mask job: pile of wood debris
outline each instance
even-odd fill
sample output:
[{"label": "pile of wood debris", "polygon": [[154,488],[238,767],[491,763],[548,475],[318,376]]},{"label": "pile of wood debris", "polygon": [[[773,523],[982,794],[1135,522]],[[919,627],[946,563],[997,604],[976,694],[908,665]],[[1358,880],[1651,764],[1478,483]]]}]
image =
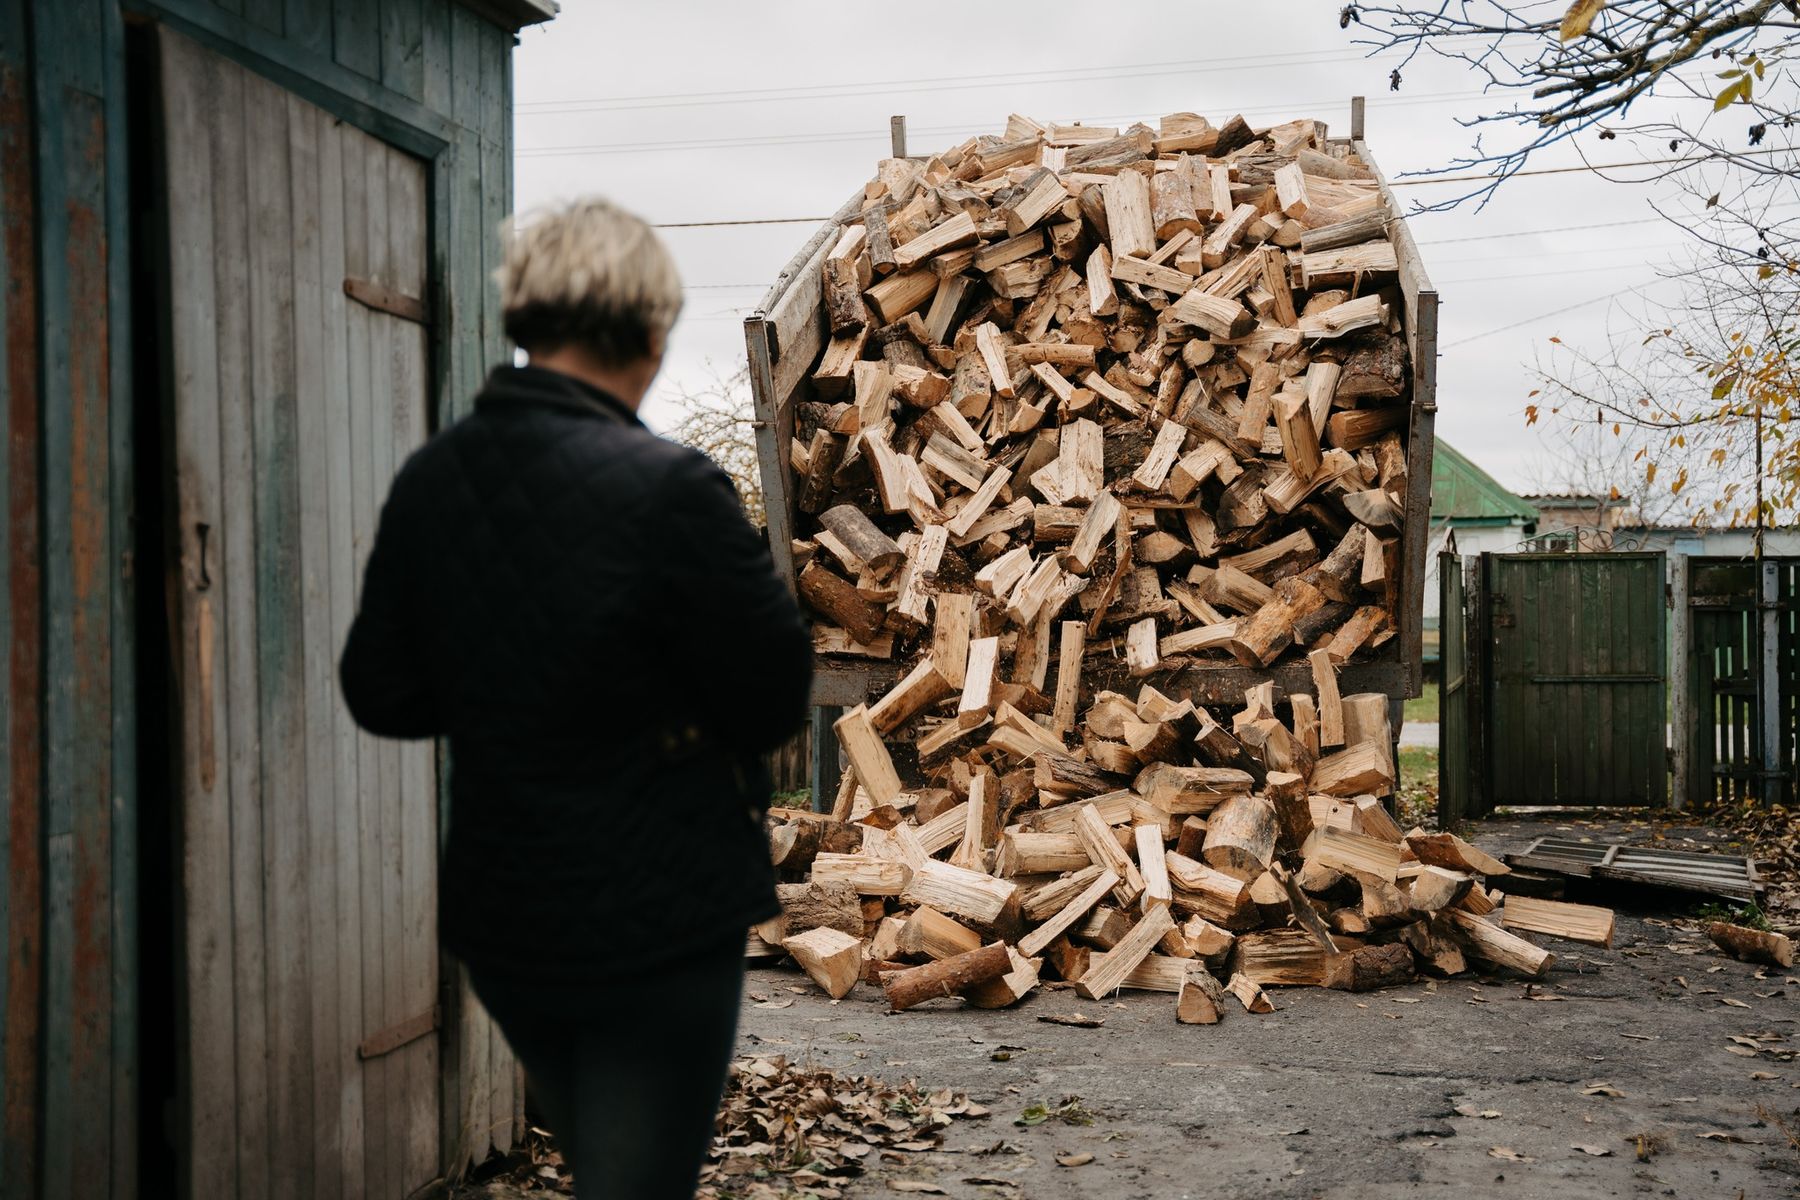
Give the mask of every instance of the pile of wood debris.
[{"label": "pile of wood debris", "polygon": [[[1553,957],[1516,930],[1609,942],[1609,911],[1497,895],[1486,882],[1508,868],[1450,834],[1402,833],[1383,804],[1396,782],[1387,695],[1339,695],[1338,668],[1393,638],[1405,493],[1408,374],[1386,205],[1372,171],[1310,120],[1260,131],[1183,114],[1120,132],[1012,120],[1003,139],[976,139],[927,161],[887,159],[824,263],[823,302],[832,328],[794,444],[797,588],[820,619],[818,651],[894,659],[900,680],[835,726],[849,764],[830,815],[781,811],[771,837],[787,912],[752,935],[752,952],[788,953],[832,996],[878,980],[896,1010],[947,994],[992,1007],[1014,1003],[1050,973],[1094,997],[1128,986],[1178,993],[1182,1020],[1216,1021],[1227,989],[1255,1012],[1265,985],[1379,986],[1480,958],[1538,976]],[[1184,697],[1184,667],[1250,668],[1243,709],[1225,717]],[[1278,696],[1269,669],[1289,655],[1311,687]]]}]

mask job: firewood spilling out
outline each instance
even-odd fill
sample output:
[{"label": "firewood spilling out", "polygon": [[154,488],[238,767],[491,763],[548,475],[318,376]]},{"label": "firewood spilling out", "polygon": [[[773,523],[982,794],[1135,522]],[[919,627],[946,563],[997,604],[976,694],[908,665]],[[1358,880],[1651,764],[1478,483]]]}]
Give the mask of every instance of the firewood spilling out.
[{"label": "firewood spilling out", "polygon": [[[1389,212],[1372,170],[1313,120],[1261,130],[1177,113],[1153,130],[1051,126],[1014,116],[1003,136],[978,138],[928,160],[885,159],[824,260],[821,302],[830,330],[791,444],[797,590],[815,615],[818,653],[887,661],[895,682],[835,725],[848,766],[828,815],[783,811],[771,839],[788,911],[752,937],[752,951],[793,955],[834,996],[853,963],[899,1010],[947,996],[1004,1007],[1054,977],[1091,999],[1130,987],[1175,994],[1181,1021],[1210,1024],[1231,1008],[1267,1012],[1269,986],[1372,989],[1482,961],[1540,977],[1553,957],[1512,928],[1598,939],[1612,922],[1541,911],[1511,921],[1486,880],[1508,868],[1449,834],[1402,833],[1383,803],[1396,784],[1388,695],[1339,689],[1340,668],[1380,655],[1397,633],[1410,377]],[[1240,711],[1195,700],[1184,676],[1221,667],[1248,681]]]},{"label": "firewood spilling out", "polygon": [[[875,719],[882,735],[960,692],[959,713],[984,711],[994,682],[1044,687],[1056,623],[1080,620],[1086,640],[1057,647],[1074,677],[1098,662],[1144,677],[1189,665],[1238,664],[1255,670],[1316,653],[1335,665],[1375,654],[1396,635],[1399,542],[1407,493],[1408,364],[1387,203],[1372,172],[1318,123],[1300,120],[1255,134],[1238,117],[1221,128],[1180,113],[1153,130],[1047,126],[1015,116],[1002,138],[977,138],[929,160],[885,159],[822,263],[821,304],[830,330],[789,448],[799,538],[792,547],[800,593],[819,618],[820,653],[915,661],[927,650],[936,662]],[[1324,748],[1340,744],[1335,713],[1321,713]]]}]

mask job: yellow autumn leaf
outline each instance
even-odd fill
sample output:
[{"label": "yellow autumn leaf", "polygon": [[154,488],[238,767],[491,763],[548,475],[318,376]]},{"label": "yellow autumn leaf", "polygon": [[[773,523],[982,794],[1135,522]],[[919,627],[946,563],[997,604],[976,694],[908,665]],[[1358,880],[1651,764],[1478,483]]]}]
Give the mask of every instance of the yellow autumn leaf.
[{"label": "yellow autumn leaf", "polygon": [[1647,465],[1646,474],[1646,484],[1653,484],[1657,473],[1657,465],[1653,462]]},{"label": "yellow autumn leaf", "polygon": [[1603,8],[1606,0],[1575,0],[1562,19],[1559,31],[1559,41],[1566,43],[1586,34],[1595,19]]}]

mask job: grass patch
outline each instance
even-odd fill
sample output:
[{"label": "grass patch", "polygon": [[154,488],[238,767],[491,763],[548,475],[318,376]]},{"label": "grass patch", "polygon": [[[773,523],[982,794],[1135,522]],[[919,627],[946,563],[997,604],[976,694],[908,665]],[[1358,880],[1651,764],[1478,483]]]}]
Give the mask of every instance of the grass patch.
[{"label": "grass patch", "polygon": [[1439,686],[1435,681],[1426,680],[1420,696],[1409,699],[1404,702],[1404,721],[1409,722],[1437,723],[1440,719]]},{"label": "grass patch", "polygon": [[1026,1107],[1014,1122],[1017,1126],[1030,1127],[1043,1124],[1053,1119],[1068,1125],[1091,1126],[1094,1122],[1094,1114],[1084,1106],[1079,1096],[1066,1096],[1056,1105],[1041,1103]]},{"label": "grass patch", "polygon": [[1410,747],[1400,747],[1398,754],[1399,779],[1396,791],[1396,806],[1399,822],[1403,829],[1419,825],[1435,828],[1438,790],[1438,769],[1439,753],[1436,747]]},{"label": "grass patch", "polygon": [[1766,916],[1757,904],[1752,903],[1737,908],[1714,902],[1697,907],[1694,916],[1703,921],[1718,921],[1767,932],[1774,932]]},{"label": "grass patch", "polygon": [[779,807],[801,809],[811,809],[811,788],[803,788],[798,790],[777,792],[772,797],[772,806]]}]

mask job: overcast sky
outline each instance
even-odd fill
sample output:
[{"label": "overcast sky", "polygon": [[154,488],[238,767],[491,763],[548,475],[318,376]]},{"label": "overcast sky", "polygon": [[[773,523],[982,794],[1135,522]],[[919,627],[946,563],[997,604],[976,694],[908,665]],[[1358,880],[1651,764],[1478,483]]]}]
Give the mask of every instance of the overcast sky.
[{"label": "overcast sky", "polygon": [[[797,0],[761,5],[705,0],[644,4],[565,0],[560,18],[525,31],[515,59],[516,200],[520,209],[587,192],[605,193],[653,223],[825,216],[864,183],[887,150],[890,114],[907,115],[912,154],[948,147],[975,133],[998,133],[1013,110],[1047,121],[1119,125],[1189,109],[1219,122],[1239,111],[1255,126],[1315,116],[1347,135],[1349,97],[1367,95],[1367,143],[1389,179],[1443,168],[1470,149],[1472,134],[1456,120],[1494,107],[1471,72],[1443,62],[1415,61],[1396,94],[1386,86],[1393,58],[1368,58],[1338,26],[1336,0],[1259,0],[1255,3],[1040,0],[1034,5],[961,3],[913,10],[841,0]],[[1486,206],[1409,217],[1442,304],[1438,432],[1514,489],[1530,490],[1545,478],[1544,446],[1523,422],[1532,361],[1550,337],[1593,345],[1656,297],[1673,295],[1656,268],[1686,256],[1684,237],[1652,212],[1649,201],[1686,203],[1670,183],[1626,186],[1579,172],[1513,180]],[[664,230],[689,291],[662,379],[645,412],[654,425],[667,410],[658,397],[738,370],[743,360],[742,320],[813,227],[803,223]],[[1580,147],[1594,163],[1638,158],[1637,146],[1587,137]],[[1402,187],[1402,200],[1446,198],[1469,184]],[[1577,150],[1559,146],[1533,167],[1579,165]]]}]

